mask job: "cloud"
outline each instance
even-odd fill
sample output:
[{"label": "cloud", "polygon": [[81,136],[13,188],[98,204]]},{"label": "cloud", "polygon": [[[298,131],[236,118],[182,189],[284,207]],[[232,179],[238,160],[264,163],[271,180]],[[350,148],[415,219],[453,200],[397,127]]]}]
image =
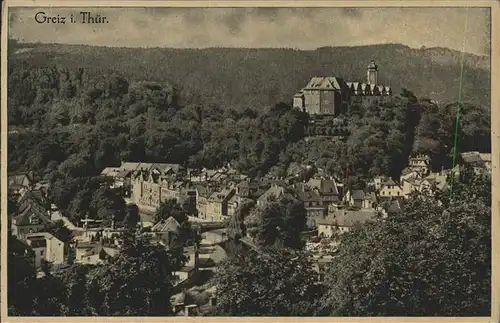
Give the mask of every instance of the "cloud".
[{"label": "cloud", "polygon": [[[304,49],[312,49],[325,46],[351,46],[384,43],[400,43],[413,47],[446,47],[462,51],[465,39],[465,51],[480,54],[490,54],[490,14],[488,8],[379,8],[90,8],[85,10],[106,16],[110,22],[104,25],[74,24],[57,25],[51,24],[37,24],[34,20],[35,12],[43,11],[50,15],[61,15],[78,17],[81,8],[10,8],[9,35],[26,42],[85,44],[106,46],[199,48],[206,47],[288,47]],[[467,33],[463,33],[467,16]]]}]

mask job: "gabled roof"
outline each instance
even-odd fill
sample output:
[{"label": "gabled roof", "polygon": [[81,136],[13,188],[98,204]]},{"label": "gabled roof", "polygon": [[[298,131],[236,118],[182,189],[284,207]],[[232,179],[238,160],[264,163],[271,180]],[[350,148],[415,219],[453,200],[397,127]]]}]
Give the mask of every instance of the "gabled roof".
[{"label": "gabled roof", "polygon": [[402,181],[407,182],[411,184],[412,185],[420,185],[422,181],[422,179],[418,178],[410,177],[412,178],[407,178]]},{"label": "gabled roof", "polygon": [[385,186],[393,186],[397,185],[392,178],[387,179],[382,185]]},{"label": "gabled roof", "polygon": [[365,194],[363,190],[353,190],[351,194],[351,197],[355,200],[363,200],[365,196]]},{"label": "gabled roof", "polygon": [[323,80],[323,77],[312,77],[305,87],[303,88],[306,89],[315,89],[320,86]]},{"label": "gabled roof", "polygon": [[135,162],[122,162],[120,168],[120,169],[132,171],[138,170],[137,169],[140,164],[141,163]]},{"label": "gabled roof", "polygon": [[491,162],[491,154],[484,153],[480,153],[476,151],[472,152],[465,152],[460,154],[464,162],[467,163],[487,162]]},{"label": "gabled roof", "polygon": [[[300,188],[300,187],[295,190],[297,196],[300,201],[305,202],[322,202],[321,196],[315,191],[311,189],[304,187]],[[304,186],[306,185],[301,185]]]},{"label": "gabled roof", "polygon": [[446,188],[448,184],[447,181],[447,177],[448,176],[434,173],[431,173],[431,174],[424,178],[424,179],[421,184],[425,181],[429,182],[431,184],[435,184],[438,189],[442,189]]},{"label": "gabled roof", "polygon": [[343,86],[344,88],[345,84],[343,80],[339,78],[331,76],[327,77],[315,77],[311,78],[311,79],[304,89],[307,90],[340,90]]},{"label": "gabled roof", "polygon": [[152,164],[151,169],[157,169],[161,171],[162,173],[166,173],[170,171],[170,170],[174,172],[174,173],[178,173],[182,168],[182,166],[178,164],[160,163],[154,163],[156,164]]},{"label": "gabled roof", "polygon": [[107,176],[114,177],[120,170],[120,168],[114,167],[106,167],[101,171],[101,175],[103,176]]},{"label": "gabled roof", "polygon": [[210,179],[212,181],[221,181],[229,176],[224,173],[218,172],[214,174]]},{"label": "gabled roof", "polygon": [[491,162],[491,153],[480,153],[480,157],[482,161],[487,162]]},{"label": "gabled roof", "polygon": [[161,221],[154,225],[151,230],[154,232],[175,232],[175,233],[179,232],[180,226],[180,225],[177,220],[171,216],[167,219]]},{"label": "gabled roof", "polygon": [[320,194],[323,195],[338,195],[338,189],[336,184],[334,180],[330,179],[318,179],[312,178],[307,182],[307,186],[313,189],[317,189]]},{"label": "gabled roof", "polygon": [[31,184],[31,180],[30,176],[27,175],[29,174],[14,174],[8,176],[8,186],[27,186]]},{"label": "gabled roof", "polygon": [[44,206],[48,204],[48,202],[46,198],[45,199],[44,192],[41,190],[29,190],[28,192],[27,190],[19,200],[19,207],[22,208],[28,204],[32,204],[32,203],[36,204],[44,211],[46,211]]},{"label": "gabled roof", "polygon": [[344,87],[345,87],[345,83],[341,78],[333,77],[326,77],[325,80],[326,78],[325,84],[327,88],[333,87],[335,89],[340,89]]},{"label": "gabled roof", "polygon": [[210,188],[207,187],[203,185],[197,184],[199,185],[195,185],[195,189],[197,193],[199,196],[208,197],[210,196],[212,192],[211,192]]},{"label": "gabled roof", "polygon": [[210,195],[210,199],[216,201],[222,201],[225,199],[234,192],[234,190],[227,188],[226,188],[219,192],[215,192]]},{"label": "gabled roof", "polygon": [[366,193],[363,199],[366,200],[376,203],[377,201],[377,199],[375,193],[371,192],[367,194]]},{"label": "gabled roof", "polygon": [[23,209],[19,215],[13,218],[14,221],[16,226],[30,225],[30,216],[34,216],[39,219],[41,225],[42,224],[46,224],[51,222],[51,221],[40,209],[36,204],[32,203],[31,202],[24,210]]},{"label": "gabled roof", "polygon": [[43,239],[46,241],[44,242],[55,240],[53,241],[62,243],[64,241],[62,241],[50,233],[48,232],[37,232],[39,233],[34,233],[26,235],[26,239],[30,240]]},{"label": "gabled roof", "polygon": [[363,223],[374,219],[376,215],[376,211],[372,210],[355,210],[357,211],[343,209],[337,210],[323,219],[316,220],[318,225],[335,225],[343,227],[351,227],[358,223]]},{"label": "gabled roof", "polygon": [[289,198],[293,200],[296,200],[295,196],[286,188],[282,186],[274,185],[272,185],[268,190],[261,195],[258,199],[259,202],[266,202],[272,197],[276,198],[278,200],[282,198]]},{"label": "gabled roof", "polygon": [[138,167],[137,165],[137,170],[141,170],[150,171],[154,164],[150,163],[139,163]]}]

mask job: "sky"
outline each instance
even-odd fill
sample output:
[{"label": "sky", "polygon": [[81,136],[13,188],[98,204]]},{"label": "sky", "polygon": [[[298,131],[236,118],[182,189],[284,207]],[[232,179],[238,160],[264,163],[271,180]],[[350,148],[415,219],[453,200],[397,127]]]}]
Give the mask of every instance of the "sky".
[{"label": "sky", "polygon": [[[194,48],[217,47],[275,48],[282,47],[308,50],[326,46],[354,46],[387,43],[400,43],[414,48],[427,47],[444,47],[481,55],[490,55],[490,8],[435,8],[85,8],[9,8],[9,37],[25,42],[80,44],[105,46]],[[35,21],[35,14],[41,11],[49,15],[68,17],[71,13],[79,20],[79,11],[87,11],[107,17],[109,22],[105,24],[70,24],[67,19],[66,24],[40,24]]]}]

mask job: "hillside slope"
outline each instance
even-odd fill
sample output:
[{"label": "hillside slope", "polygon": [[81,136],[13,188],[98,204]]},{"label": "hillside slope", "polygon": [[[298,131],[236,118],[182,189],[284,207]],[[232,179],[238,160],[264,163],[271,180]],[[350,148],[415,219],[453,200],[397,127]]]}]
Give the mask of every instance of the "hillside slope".
[{"label": "hillside slope", "polygon": [[279,101],[290,102],[294,93],[306,84],[310,77],[316,75],[328,75],[339,76],[349,81],[365,81],[366,64],[374,58],[379,66],[379,82],[392,86],[397,95],[403,87],[412,90],[417,96],[445,102],[457,101],[460,83],[463,88],[463,100],[477,104],[490,105],[490,58],[466,54],[462,82],[460,82],[462,53],[444,48],[414,49],[398,44],[392,44],[352,47],[327,47],[309,51],[286,49],[247,49],[225,48],[190,49],[142,48],[121,48],[50,44],[22,44],[23,50],[8,51],[15,54],[10,57],[11,66],[21,63],[34,67],[54,65],[69,68],[84,68],[91,74],[116,72],[131,80],[148,80],[172,84],[185,92],[193,94],[208,103],[218,103],[223,107],[263,109]]}]

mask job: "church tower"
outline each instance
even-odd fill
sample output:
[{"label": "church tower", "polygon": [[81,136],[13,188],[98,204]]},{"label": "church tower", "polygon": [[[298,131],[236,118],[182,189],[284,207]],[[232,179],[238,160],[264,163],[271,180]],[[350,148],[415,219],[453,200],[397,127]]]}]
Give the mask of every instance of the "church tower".
[{"label": "church tower", "polygon": [[367,68],[367,83],[370,84],[377,85],[378,68],[376,64],[375,65],[374,60],[371,60],[371,61]]}]

